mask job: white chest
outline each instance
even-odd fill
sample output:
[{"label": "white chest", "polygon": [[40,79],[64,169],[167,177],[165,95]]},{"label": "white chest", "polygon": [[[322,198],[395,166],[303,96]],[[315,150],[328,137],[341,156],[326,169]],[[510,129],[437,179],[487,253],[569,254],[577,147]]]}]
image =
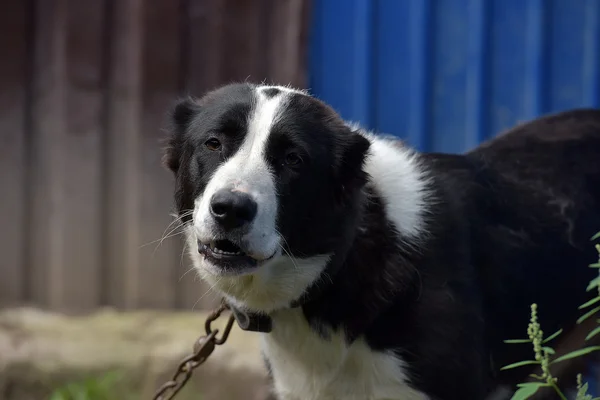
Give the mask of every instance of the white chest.
[{"label": "white chest", "polygon": [[310,329],[300,310],[282,310],[273,315],[273,331],[269,334],[264,334],[262,340],[264,353],[270,363],[274,380],[274,390],[280,400],[427,400],[426,396],[406,385],[407,379],[402,367],[402,360],[390,353],[373,352],[363,340],[358,340],[348,347],[342,334],[332,332],[330,340],[323,340]]}]

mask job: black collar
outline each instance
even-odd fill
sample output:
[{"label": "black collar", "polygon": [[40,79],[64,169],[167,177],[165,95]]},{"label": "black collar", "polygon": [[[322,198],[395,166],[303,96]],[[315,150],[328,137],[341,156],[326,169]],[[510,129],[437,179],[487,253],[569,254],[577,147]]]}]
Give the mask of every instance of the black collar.
[{"label": "black collar", "polygon": [[254,313],[239,309],[231,305],[229,305],[235,319],[242,330],[246,331],[266,333],[270,333],[272,329],[272,321],[271,317],[265,314]]},{"label": "black collar", "polygon": [[[265,333],[270,333],[272,329],[272,319],[269,315],[247,311],[236,307],[232,305],[228,305],[234,316],[240,328],[245,331]],[[302,307],[303,305],[315,300],[322,295],[328,285],[325,285],[322,281],[318,285],[316,284],[311,285],[301,296],[301,297],[291,303],[289,307],[290,309]]]}]

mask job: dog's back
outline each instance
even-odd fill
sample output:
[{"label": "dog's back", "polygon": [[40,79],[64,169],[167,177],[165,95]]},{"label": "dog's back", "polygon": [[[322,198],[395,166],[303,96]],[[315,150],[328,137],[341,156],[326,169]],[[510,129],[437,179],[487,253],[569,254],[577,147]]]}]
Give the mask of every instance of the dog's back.
[{"label": "dog's back", "polygon": [[[577,308],[592,296],[586,289],[588,283],[598,272],[587,267],[599,257],[590,239],[600,228],[600,110],[581,109],[548,116],[519,126],[482,145],[467,155],[467,159],[472,162],[476,185],[473,191],[479,198],[479,217],[487,223],[475,226],[473,237],[485,305],[486,328],[492,351],[492,360],[496,367],[531,358],[531,345],[502,344],[504,339],[525,338],[531,303],[538,303],[541,327],[547,336],[561,328],[566,329],[561,339],[567,336],[577,317],[581,315]],[[525,369],[505,372],[502,380],[524,379]]]}]

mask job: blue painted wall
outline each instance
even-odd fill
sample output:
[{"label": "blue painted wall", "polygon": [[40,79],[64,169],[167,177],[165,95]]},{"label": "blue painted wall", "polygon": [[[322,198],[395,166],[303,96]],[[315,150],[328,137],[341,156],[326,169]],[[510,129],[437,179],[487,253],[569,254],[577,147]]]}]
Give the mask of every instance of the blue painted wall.
[{"label": "blue painted wall", "polygon": [[482,140],[516,124],[544,113],[580,106],[600,106],[600,0],[314,0],[310,59],[310,89],[314,94],[333,105],[346,119],[355,120],[370,128],[399,136],[421,150],[461,152],[473,147]]}]

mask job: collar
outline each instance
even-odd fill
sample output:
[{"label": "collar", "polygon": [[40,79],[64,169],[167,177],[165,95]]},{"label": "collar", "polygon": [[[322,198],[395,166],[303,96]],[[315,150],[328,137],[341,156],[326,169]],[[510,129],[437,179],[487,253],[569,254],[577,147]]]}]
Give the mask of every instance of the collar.
[{"label": "collar", "polygon": [[[268,315],[249,311],[238,308],[230,304],[227,304],[240,328],[245,331],[265,333],[270,333],[272,329],[272,318]],[[290,304],[289,309],[298,308],[320,296],[324,289],[322,288],[328,285],[318,284],[320,285],[313,284],[303,293],[299,299],[295,300]]]},{"label": "collar", "polygon": [[231,305],[228,305],[231,311],[240,328],[245,331],[257,332],[266,333],[270,333],[272,329],[272,318],[268,315],[250,312],[237,308]]}]

